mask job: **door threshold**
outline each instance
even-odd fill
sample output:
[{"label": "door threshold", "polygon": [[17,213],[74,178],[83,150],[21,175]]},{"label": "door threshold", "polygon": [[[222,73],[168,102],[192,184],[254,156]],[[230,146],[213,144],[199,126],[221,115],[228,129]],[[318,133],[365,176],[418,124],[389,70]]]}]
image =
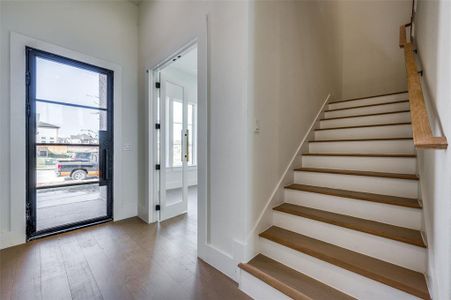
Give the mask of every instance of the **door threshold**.
[{"label": "door threshold", "polygon": [[113,221],[113,218],[106,218],[108,219],[104,219],[96,221],[86,224],[78,225],[66,228],[53,231],[50,232],[38,233],[32,236],[27,239],[27,242],[46,237],[63,233],[76,230],[79,229],[96,225]]}]

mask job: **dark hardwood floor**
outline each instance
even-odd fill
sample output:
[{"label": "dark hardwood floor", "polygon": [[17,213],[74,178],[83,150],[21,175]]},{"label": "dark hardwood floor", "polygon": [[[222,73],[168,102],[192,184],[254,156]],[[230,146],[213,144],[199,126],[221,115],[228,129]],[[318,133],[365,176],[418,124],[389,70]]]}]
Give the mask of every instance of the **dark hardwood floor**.
[{"label": "dark hardwood floor", "polygon": [[147,225],[136,217],[115,223],[107,223],[33,241],[24,245],[10,248],[0,251],[0,299],[42,299],[46,300],[73,299],[87,300],[92,299],[249,299],[238,289],[237,284],[221,273],[196,257],[196,220],[195,209],[190,208],[189,213],[158,224]]}]

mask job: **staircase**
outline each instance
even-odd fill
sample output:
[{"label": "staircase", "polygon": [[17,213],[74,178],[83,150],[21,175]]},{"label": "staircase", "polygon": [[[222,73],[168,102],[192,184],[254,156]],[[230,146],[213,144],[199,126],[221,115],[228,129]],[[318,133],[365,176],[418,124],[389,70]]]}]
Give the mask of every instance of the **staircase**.
[{"label": "staircase", "polygon": [[416,156],[412,138],[408,97],[407,92],[381,96],[331,102],[319,123],[319,128],[314,131],[314,138],[308,145],[309,152],[302,154],[302,166],[294,170],[294,183],[284,188],[284,203],[272,209],[272,226],[259,234],[259,254],[247,263],[239,265],[241,269],[240,288],[256,299],[398,299],[430,299],[425,279],[427,254],[427,245],[421,231],[422,225],[422,207],[419,198],[419,179],[416,174]]}]

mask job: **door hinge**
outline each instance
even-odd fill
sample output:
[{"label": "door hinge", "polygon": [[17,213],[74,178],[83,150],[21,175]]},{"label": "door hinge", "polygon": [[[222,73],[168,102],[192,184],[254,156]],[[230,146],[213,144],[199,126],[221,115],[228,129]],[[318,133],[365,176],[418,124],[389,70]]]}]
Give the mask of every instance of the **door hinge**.
[{"label": "door hinge", "polygon": [[26,201],[26,211],[25,209],[26,215],[26,220],[27,222],[31,220],[31,203],[28,201]]},{"label": "door hinge", "polygon": [[161,207],[158,203],[155,207],[156,212],[157,211],[160,211],[161,209]]},{"label": "door hinge", "polygon": [[155,125],[155,129],[160,129],[161,127],[160,123],[156,123]]},{"label": "door hinge", "polygon": [[156,164],[155,167],[156,170],[160,170],[160,164]]},{"label": "door hinge", "polygon": [[27,117],[30,117],[31,113],[31,106],[32,105],[28,104],[26,106],[26,113]]},{"label": "door hinge", "polygon": [[30,73],[28,70],[25,75],[26,83],[27,87],[28,86],[30,85],[31,77]]},{"label": "door hinge", "polygon": [[156,89],[160,88],[161,85],[160,82],[155,82],[155,88],[158,88]]}]

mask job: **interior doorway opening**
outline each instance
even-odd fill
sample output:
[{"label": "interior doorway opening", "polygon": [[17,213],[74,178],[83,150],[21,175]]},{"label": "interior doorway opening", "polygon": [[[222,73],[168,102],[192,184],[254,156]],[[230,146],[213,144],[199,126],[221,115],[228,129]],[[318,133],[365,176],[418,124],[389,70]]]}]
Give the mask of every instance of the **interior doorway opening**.
[{"label": "interior doorway opening", "polygon": [[187,213],[190,221],[197,221],[197,214],[198,158],[198,72],[197,68],[198,64],[197,43],[175,55],[154,71],[154,75],[156,87],[156,101],[155,105],[157,130],[156,139],[157,148],[156,163],[159,168],[157,178],[157,202],[158,220],[163,221]]}]

